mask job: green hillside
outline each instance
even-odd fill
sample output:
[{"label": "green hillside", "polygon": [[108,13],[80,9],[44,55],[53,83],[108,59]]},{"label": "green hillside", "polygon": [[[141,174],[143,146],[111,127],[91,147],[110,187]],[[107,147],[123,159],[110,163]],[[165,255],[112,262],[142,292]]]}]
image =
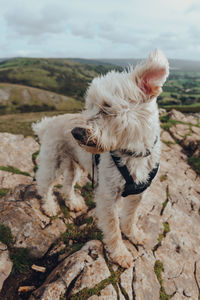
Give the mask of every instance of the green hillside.
[{"label": "green hillside", "polygon": [[104,74],[113,68],[121,70],[121,67],[116,67],[112,65],[108,64],[95,63],[93,64],[77,62],[71,60],[65,59],[50,59],[28,58],[18,58],[12,59],[6,61],[0,62],[0,82],[19,84],[43,89],[55,92],[61,94],[73,97],[77,99],[82,100],[86,89],[88,85],[94,77],[100,74]]},{"label": "green hillside", "polygon": [[84,105],[82,101],[78,101],[73,98],[40,89],[17,84],[0,83],[0,114],[20,113],[29,112],[52,111],[60,111],[73,112],[81,110]]},{"label": "green hillside", "polygon": [[188,72],[177,70],[171,70],[170,75],[163,89],[163,93],[159,96],[158,101],[159,105],[165,107],[169,109],[174,108],[178,109],[184,112],[195,112],[200,111],[200,71],[196,72],[188,71]]}]

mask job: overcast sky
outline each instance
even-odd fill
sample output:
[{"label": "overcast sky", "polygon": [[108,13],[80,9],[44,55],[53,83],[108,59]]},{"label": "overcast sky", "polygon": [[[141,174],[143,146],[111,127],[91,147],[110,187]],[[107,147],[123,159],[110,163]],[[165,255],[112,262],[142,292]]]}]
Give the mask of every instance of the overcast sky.
[{"label": "overcast sky", "polygon": [[0,0],[0,58],[21,56],[40,57],[71,57],[94,58],[144,58],[153,48],[161,48],[168,58],[174,58],[200,60],[200,0],[194,0],[76,0],[4,0]]}]

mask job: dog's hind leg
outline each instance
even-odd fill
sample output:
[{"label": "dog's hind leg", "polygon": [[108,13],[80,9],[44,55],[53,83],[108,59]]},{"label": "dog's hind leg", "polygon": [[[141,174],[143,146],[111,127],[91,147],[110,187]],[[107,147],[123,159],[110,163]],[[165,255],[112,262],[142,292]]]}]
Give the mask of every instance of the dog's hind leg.
[{"label": "dog's hind leg", "polygon": [[64,172],[64,179],[62,191],[66,198],[65,204],[69,207],[70,210],[75,211],[80,211],[85,210],[87,209],[87,205],[86,207],[83,197],[74,190],[74,186],[78,180],[80,176],[81,172],[80,168],[73,160],[69,161],[67,167],[65,167]]},{"label": "dog's hind leg", "polygon": [[99,228],[103,231],[104,239],[105,244],[108,251],[112,260],[120,265],[125,268],[129,268],[133,262],[133,258],[131,254],[127,249],[123,242],[119,225],[119,218],[118,213],[117,202],[116,198],[112,199],[107,195],[105,190],[104,193],[98,193],[98,189],[96,195],[95,201],[96,199],[96,212],[98,220],[98,224]]},{"label": "dog's hind leg", "polygon": [[120,216],[120,224],[122,232],[126,235],[126,237],[134,243],[137,243],[134,236],[134,218],[136,210],[142,198],[142,195],[140,194],[138,195],[131,195],[125,198],[123,198],[123,207]]}]

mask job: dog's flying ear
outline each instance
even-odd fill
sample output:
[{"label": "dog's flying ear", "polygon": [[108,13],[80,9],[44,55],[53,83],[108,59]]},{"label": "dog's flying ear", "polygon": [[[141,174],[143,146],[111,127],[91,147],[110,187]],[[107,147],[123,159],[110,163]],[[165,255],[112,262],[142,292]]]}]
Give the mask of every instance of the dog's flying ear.
[{"label": "dog's flying ear", "polygon": [[136,83],[143,93],[145,99],[148,100],[158,96],[162,91],[162,87],[167,78],[169,74],[169,65],[167,60],[163,53],[159,50],[156,50],[151,53],[150,53],[149,57],[146,62],[145,62],[140,65],[136,66],[135,70],[134,71],[135,79]]}]

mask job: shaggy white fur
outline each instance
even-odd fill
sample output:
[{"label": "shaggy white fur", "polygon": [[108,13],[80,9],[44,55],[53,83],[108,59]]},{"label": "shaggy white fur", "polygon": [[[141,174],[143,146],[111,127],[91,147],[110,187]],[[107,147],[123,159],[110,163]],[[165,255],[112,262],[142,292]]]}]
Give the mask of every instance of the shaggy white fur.
[{"label": "shaggy white fur", "polygon": [[[146,61],[121,73],[114,71],[94,79],[87,91],[86,98],[86,110],[80,114],[68,114],[44,119],[39,123],[33,124],[33,129],[40,139],[42,144],[39,156],[39,167],[36,176],[38,191],[43,201],[43,208],[47,214],[51,216],[57,214],[58,206],[53,196],[52,189],[55,179],[63,172],[64,180],[63,191],[66,195],[66,205],[72,210],[78,211],[86,208],[81,196],[74,192],[74,186],[78,178],[79,168],[91,173],[91,153],[101,153],[100,162],[98,168],[98,186],[95,193],[96,213],[98,220],[98,226],[102,229],[104,236],[104,241],[112,259],[123,267],[128,268],[132,263],[133,259],[131,254],[124,245],[121,234],[121,230],[130,240],[134,241],[133,224],[134,214],[143,194],[123,198],[124,205],[120,219],[118,215],[117,205],[125,185],[125,181],[114,164],[109,151],[115,151],[120,155],[122,163],[126,165],[136,183],[147,181],[149,173],[159,161],[161,148],[159,120],[156,99],[161,92],[161,88],[169,73],[169,66],[167,60],[161,51],[153,51]],[[152,153],[148,156],[136,158],[126,154],[122,154],[121,149],[125,149],[139,153],[145,154],[147,149]],[[157,144],[153,144],[158,136]],[[72,137],[71,130],[75,138]]]}]

